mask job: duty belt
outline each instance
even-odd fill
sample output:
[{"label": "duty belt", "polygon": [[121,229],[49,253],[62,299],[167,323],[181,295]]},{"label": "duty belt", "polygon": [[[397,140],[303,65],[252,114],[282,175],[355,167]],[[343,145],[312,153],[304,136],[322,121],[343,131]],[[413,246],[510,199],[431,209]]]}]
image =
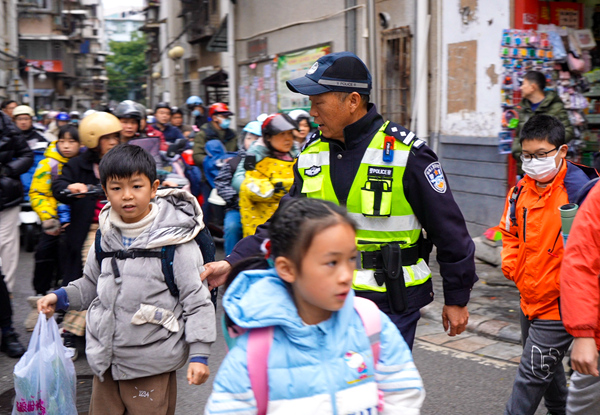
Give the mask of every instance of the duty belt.
[{"label": "duty belt", "polygon": [[[357,270],[369,269],[372,270],[378,270],[383,269],[384,264],[382,254],[380,250],[375,251],[359,251],[357,257],[356,266]],[[412,247],[401,249],[402,266],[408,266],[416,264],[420,258],[419,245],[417,244]]]}]

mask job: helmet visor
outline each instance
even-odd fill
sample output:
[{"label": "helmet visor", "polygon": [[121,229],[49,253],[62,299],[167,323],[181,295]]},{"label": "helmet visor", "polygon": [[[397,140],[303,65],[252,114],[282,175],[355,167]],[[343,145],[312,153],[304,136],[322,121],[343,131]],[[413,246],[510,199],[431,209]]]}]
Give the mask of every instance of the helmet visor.
[{"label": "helmet visor", "polygon": [[291,119],[288,115],[284,114],[276,114],[276,115],[268,117],[263,124],[262,131],[263,129],[263,135],[275,135],[285,131],[296,130],[298,129],[297,123]]}]

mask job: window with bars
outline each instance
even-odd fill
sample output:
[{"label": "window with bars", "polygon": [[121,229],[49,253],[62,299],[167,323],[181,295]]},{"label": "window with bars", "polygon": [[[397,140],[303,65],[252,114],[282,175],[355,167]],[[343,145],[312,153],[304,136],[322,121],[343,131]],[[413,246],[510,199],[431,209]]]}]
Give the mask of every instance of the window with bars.
[{"label": "window with bars", "polygon": [[381,72],[380,93],[381,107],[380,111],[385,119],[407,126],[410,124],[410,113],[411,97],[410,85],[412,50],[412,37],[409,26],[396,28],[382,31],[382,51],[383,63]]}]

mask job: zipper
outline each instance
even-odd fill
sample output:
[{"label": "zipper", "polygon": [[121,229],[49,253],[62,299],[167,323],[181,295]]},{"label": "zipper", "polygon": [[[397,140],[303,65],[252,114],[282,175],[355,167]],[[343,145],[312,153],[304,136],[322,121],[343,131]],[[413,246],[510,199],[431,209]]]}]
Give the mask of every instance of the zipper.
[{"label": "zipper", "polygon": [[326,347],[325,334],[320,327],[318,328],[320,337],[321,352],[322,358],[322,364],[323,372],[325,372],[327,379],[327,384],[330,396],[332,408],[332,413],[337,414],[338,412],[336,400],[335,391],[333,387],[335,380],[331,378],[330,370],[328,370],[328,359],[327,352],[328,348]]},{"label": "zipper", "polygon": [[558,233],[553,245],[551,249],[548,249],[547,253],[553,257],[558,258],[558,255],[555,254],[554,251],[557,242],[562,232],[562,228]]},{"label": "zipper", "polygon": [[527,211],[528,211],[526,207],[524,207],[523,210],[523,241],[526,242],[526,229]]}]

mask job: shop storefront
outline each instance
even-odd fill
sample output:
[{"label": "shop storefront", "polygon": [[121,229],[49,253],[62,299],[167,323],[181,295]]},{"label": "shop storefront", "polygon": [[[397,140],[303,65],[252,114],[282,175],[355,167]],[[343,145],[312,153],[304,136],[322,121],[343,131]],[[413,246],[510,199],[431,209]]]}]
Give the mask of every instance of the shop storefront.
[{"label": "shop storefront", "polygon": [[514,185],[517,175],[516,161],[511,154],[511,142],[516,139],[516,129],[519,123],[519,112],[522,98],[520,88],[524,75],[531,70],[539,71],[545,75],[547,82],[547,91],[554,91],[562,100],[573,130],[572,138],[569,144],[570,151],[569,158],[576,162],[590,166],[594,166],[594,159],[599,149],[600,125],[600,52],[596,45],[600,40],[600,3],[596,0],[582,0],[574,2],[530,0],[515,1],[513,28],[504,30],[500,43],[500,54],[502,61],[502,73],[501,102],[503,113],[502,130],[499,134],[499,152],[508,156],[508,185]]}]

